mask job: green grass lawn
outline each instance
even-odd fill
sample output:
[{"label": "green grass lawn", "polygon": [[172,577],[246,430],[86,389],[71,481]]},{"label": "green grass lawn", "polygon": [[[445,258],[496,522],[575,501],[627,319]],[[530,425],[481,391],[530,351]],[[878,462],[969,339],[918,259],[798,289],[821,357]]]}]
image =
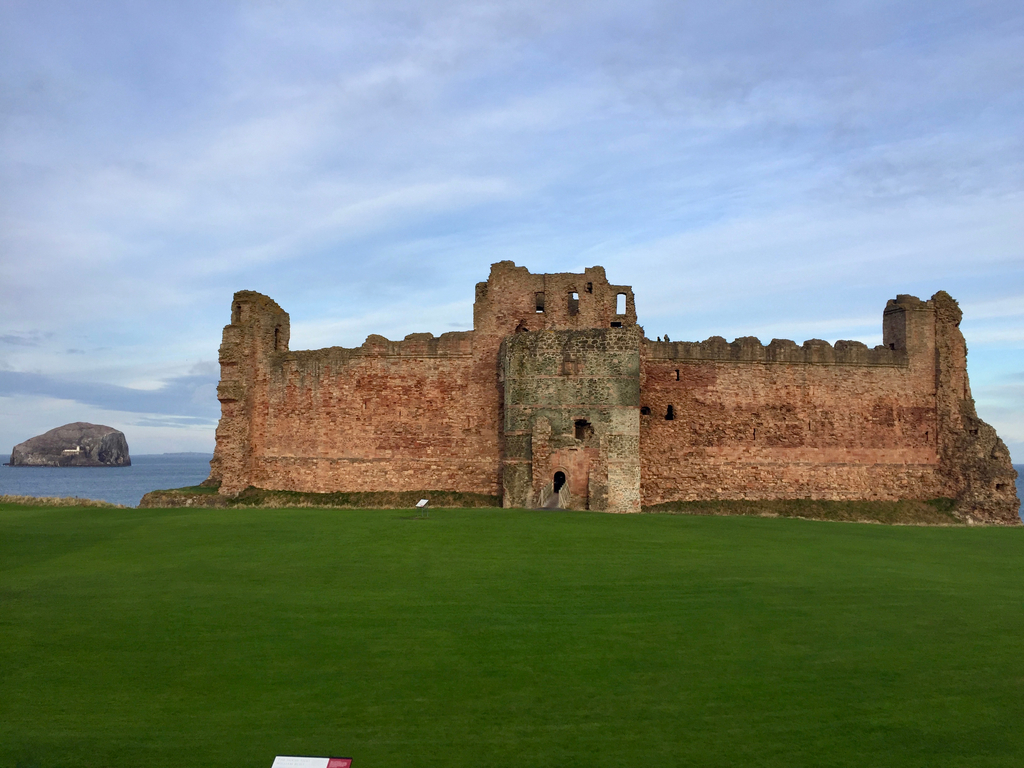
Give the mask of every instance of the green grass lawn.
[{"label": "green grass lawn", "polygon": [[36,508],[0,505],[0,767],[148,766],[228,766],[268,768],[276,754],[348,755],[358,768],[385,766],[1018,766],[1024,763],[1024,529],[896,527],[774,519],[475,510],[432,510],[427,521],[408,511]]}]

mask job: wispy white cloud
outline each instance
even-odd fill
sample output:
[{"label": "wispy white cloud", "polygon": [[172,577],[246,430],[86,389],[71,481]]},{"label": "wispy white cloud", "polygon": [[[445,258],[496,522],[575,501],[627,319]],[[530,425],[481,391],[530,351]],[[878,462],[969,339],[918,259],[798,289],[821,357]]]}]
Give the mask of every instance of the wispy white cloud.
[{"label": "wispy white cloud", "polygon": [[[946,289],[962,302],[977,387],[1003,375],[998,352],[1020,348],[1024,289],[1024,63],[1024,11],[1014,2],[782,3],[558,2],[326,2],[60,6],[43,1],[0,7],[0,370],[158,392],[214,356],[233,290],[250,288],[272,294],[293,315],[293,343],[355,345],[371,332],[394,336],[469,322],[473,286],[491,262],[508,257],[539,272],[603,263],[614,280],[633,284],[647,332],[691,339],[710,335],[877,340],[885,298]],[[199,412],[183,400],[180,406],[182,418]]]}]

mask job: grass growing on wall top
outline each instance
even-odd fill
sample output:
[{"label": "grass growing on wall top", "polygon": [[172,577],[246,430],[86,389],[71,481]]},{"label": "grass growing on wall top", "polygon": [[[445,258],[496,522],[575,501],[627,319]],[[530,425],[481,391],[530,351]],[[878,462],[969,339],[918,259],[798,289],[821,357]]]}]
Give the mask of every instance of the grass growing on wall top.
[{"label": "grass growing on wall top", "polygon": [[1024,530],[890,527],[755,518],[432,509],[426,521],[410,510],[119,509],[0,506],[0,766],[268,766],[276,754],[352,755],[356,766],[596,765],[699,766],[1009,766],[1024,763],[1024,733],[1019,726],[1024,689],[1020,650],[1024,629]]}]

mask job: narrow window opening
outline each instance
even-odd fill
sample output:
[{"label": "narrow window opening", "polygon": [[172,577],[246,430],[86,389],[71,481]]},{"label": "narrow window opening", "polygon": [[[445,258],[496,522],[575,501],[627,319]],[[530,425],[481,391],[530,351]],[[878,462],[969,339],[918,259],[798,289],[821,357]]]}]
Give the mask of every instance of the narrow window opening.
[{"label": "narrow window opening", "polygon": [[995,490],[998,491],[1003,491],[1005,488],[1005,484],[999,483],[998,482],[995,486]]},{"label": "narrow window opening", "polygon": [[241,321],[242,311],[242,306],[239,302],[234,305],[234,309],[232,319],[232,323],[235,324],[239,323]]},{"label": "narrow window opening", "polygon": [[538,313],[543,313],[545,310],[545,297],[543,292],[537,292],[535,295],[535,311]]},{"label": "narrow window opening", "polygon": [[753,430],[753,439],[756,439],[757,433],[757,431],[755,427]]},{"label": "narrow window opening", "polygon": [[616,315],[624,315],[626,312],[626,293],[619,293],[616,297]]},{"label": "narrow window opening", "polygon": [[564,472],[560,471],[555,471],[553,478],[553,489],[555,493],[559,492],[561,488],[565,485],[566,479]]},{"label": "narrow window opening", "polygon": [[891,343],[890,342],[889,347],[891,350],[895,350],[895,343]]},{"label": "narrow window opening", "polygon": [[651,414],[651,410],[650,407],[644,406],[640,409],[641,416],[642,415],[647,416]]},{"label": "narrow window opening", "polygon": [[668,420],[674,420],[675,418],[673,405],[669,404],[667,408],[665,419]]},{"label": "narrow window opening", "polygon": [[575,421],[575,440],[584,441],[593,434],[593,429],[591,424],[587,420],[581,419]]},{"label": "narrow window opening", "polygon": [[970,433],[972,436],[977,436],[979,432],[978,429],[972,429],[971,428]]},{"label": "narrow window opening", "polygon": [[274,333],[274,338],[273,347],[274,351],[279,351],[279,346],[280,328],[275,326]]},{"label": "narrow window opening", "polygon": [[926,441],[929,439],[929,431],[927,431],[924,433],[924,437]]},{"label": "narrow window opening", "polygon": [[681,370],[677,369],[675,371],[675,380],[678,381],[680,380],[680,371]]},{"label": "narrow window opening", "polygon": [[579,296],[577,292],[574,291],[570,293],[568,304],[568,309],[570,316],[574,316],[578,314],[579,308]]},{"label": "narrow window opening", "polygon": [[590,294],[594,293],[593,292],[593,283],[589,281],[586,285],[586,292]]},{"label": "narrow window opening", "polygon": [[610,325],[613,328],[621,328],[623,323],[615,321],[617,322],[611,322]]}]

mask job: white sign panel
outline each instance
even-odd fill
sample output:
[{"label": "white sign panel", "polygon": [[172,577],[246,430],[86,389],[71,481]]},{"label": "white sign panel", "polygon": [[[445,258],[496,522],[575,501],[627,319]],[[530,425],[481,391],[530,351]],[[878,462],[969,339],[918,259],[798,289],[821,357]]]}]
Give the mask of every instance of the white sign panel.
[{"label": "white sign panel", "polygon": [[306,757],[292,756],[277,756],[273,763],[272,768],[350,768],[351,764],[351,758]]}]

